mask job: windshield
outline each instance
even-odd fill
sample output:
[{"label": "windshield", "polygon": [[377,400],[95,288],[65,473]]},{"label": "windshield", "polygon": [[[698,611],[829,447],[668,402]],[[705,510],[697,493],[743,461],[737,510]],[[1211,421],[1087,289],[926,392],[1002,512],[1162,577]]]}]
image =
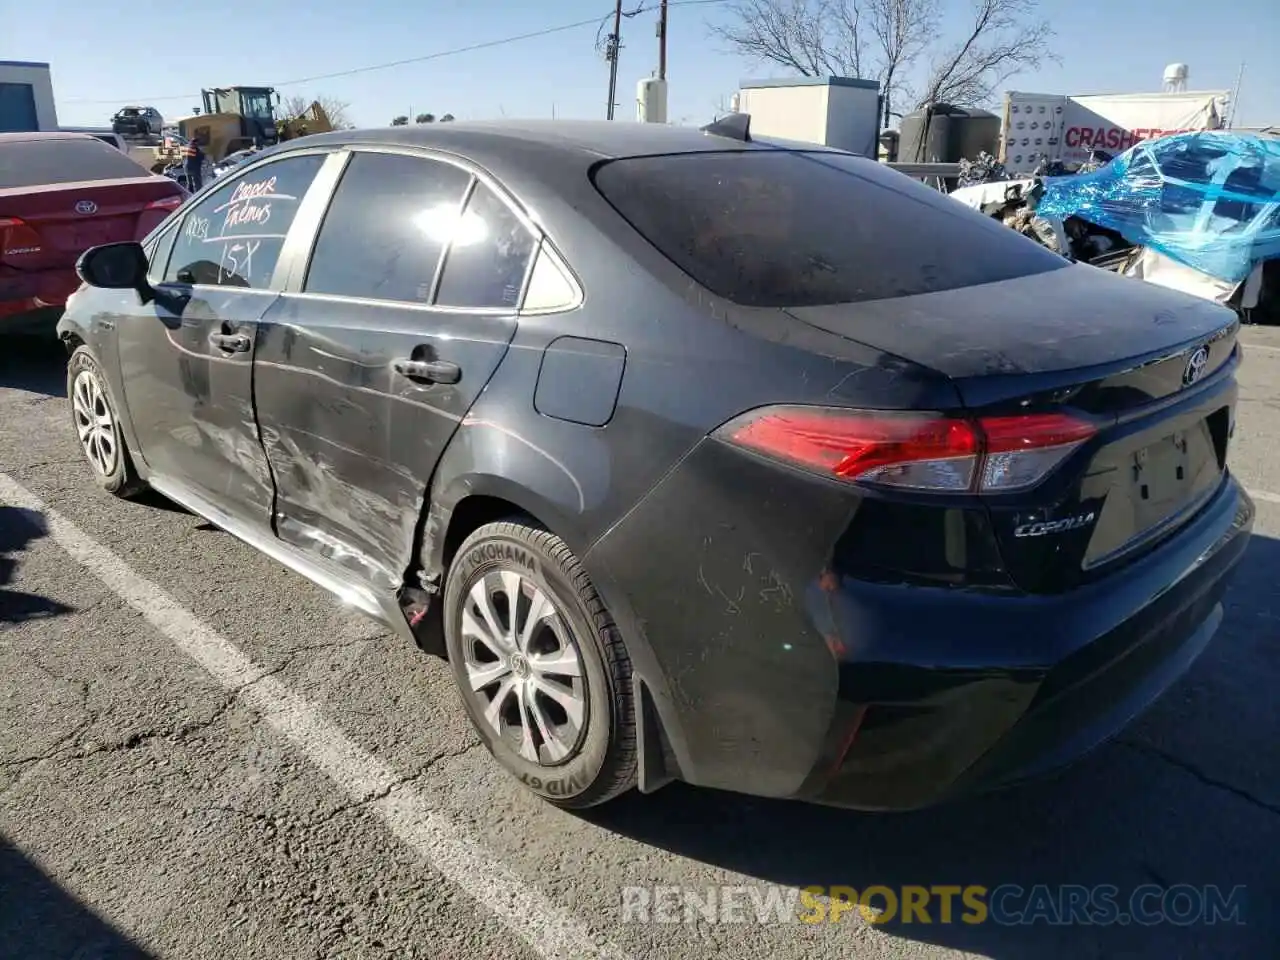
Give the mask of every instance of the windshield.
[{"label": "windshield", "polygon": [[751,150],[623,159],[606,163],[595,173],[596,188],[646,239],[709,291],[748,307],[802,307],[903,297],[1005,280],[1064,267],[1069,262],[1008,228],[907,177],[869,161],[838,153]]},{"label": "windshield", "polygon": [[142,177],[148,175],[146,170],[118,149],[94,138],[87,137],[82,139],[43,139],[0,143],[0,189],[25,187],[49,184]]},{"label": "windshield", "polygon": [[265,92],[257,93],[243,93],[243,111],[244,115],[270,121],[272,117],[272,104],[270,94]]}]

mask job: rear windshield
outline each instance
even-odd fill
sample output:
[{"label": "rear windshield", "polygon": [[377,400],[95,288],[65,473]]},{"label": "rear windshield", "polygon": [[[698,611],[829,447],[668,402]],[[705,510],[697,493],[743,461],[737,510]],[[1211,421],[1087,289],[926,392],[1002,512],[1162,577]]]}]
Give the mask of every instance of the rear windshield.
[{"label": "rear windshield", "polygon": [[934,190],[873,162],[839,154],[760,150],[628,158],[605,163],[595,174],[596,189],[652,244],[706,289],[738,304],[762,307],[812,306],[896,298],[999,281],[1064,267],[1067,261],[1007,227]]},{"label": "rear windshield", "polygon": [[0,189],[82,181],[115,179],[146,176],[148,172],[120,150],[92,137],[85,138],[28,140],[0,143]]}]

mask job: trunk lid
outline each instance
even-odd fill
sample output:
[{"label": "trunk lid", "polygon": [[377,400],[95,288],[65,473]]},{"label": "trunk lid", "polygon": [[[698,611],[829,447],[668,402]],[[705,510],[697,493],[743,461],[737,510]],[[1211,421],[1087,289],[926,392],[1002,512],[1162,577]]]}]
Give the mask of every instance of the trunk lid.
[{"label": "trunk lid", "polygon": [[147,208],[156,201],[182,197],[180,188],[170,179],[142,173],[137,177],[0,189],[0,220],[19,220],[28,228],[19,235],[12,228],[9,233],[13,238],[0,253],[0,263],[17,269],[33,271],[72,266],[85,250],[100,244],[141,239],[172,210]]},{"label": "trunk lid", "polygon": [[939,293],[859,304],[789,310],[797,319],[933,369],[953,380],[966,406],[978,416],[1061,410],[1090,420],[1099,431],[1039,485],[1026,492],[984,497],[1006,569],[1019,587],[1031,592],[1059,592],[1096,577],[1147,552],[1196,514],[1222,483],[1235,409],[1238,318],[1223,306],[1083,265],[1074,265],[1034,276]]},{"label": "trunk lid", "polygon": [[[1222,306],[1081,264],[1016,279],[929,294],[854,304],[789,309],[789,313],[801,321],[926,366],[955,380],[969,405],[982,406],[1025,393],[1029,384],[1076,384],[1082,371],[1091,370],[1100,376],[1213,335],[1231,323],[1235,314]],[[1150,383],[1149,388],[1166,393],[1170,385]]]}]

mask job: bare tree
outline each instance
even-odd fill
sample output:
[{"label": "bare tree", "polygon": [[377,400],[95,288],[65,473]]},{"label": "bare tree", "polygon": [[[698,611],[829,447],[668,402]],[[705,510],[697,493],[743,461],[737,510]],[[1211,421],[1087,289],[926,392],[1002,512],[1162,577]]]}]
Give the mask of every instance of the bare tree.
[{"label": "bare tree", "polygon": [[282,98],[282,110],[287,117],[296,117],[307,111],[313,102],[318,102],[328,116],[331,123],[335,129],[342,129],[351,126],[349,119],[350,104],[335,98],[326,96],[310,97],[296,94]]},{"label": "bare tree", "polygon": [[892,107],[896,101],[910,102],[913,92],[901,76],[912,67],[937,34],[939,19],[936,6],[927,0],[865,0],[865,15],[868,30],[874,39],[876,47],[877,78],[883,98],[882,124],[887,128],[893,116],[902,116]]},{"label": "bare tree", "polygon": [[737,53],[757,62],[774,62],[805,76],[839,76],[862,77],[862,58],[865,47],[861,33],[861,11],[856,0],[739,0],[729,6],[731,23],[716,26],[711,29]]},{"label": "bare tree", "polygon": [[[739,0],[731,5],[729,23],[710,28],[732,51],[759,63],[775,63],[803,76],[877,79],[884,99],[884,124],[901,113],[893,104],[918,105],[935,99],[961,105],[975,105],[984,101],[1002,80],[1049,57],[1047,44],[1052,35],[1047,23],[1033,20],[1038,0],[973,0],[973,16],[960,40],[948,46],[939,36],[940,16],[934,0]],[[906,79],[921,58],[931,54],[925,88],[918,97]]]},{"label": "bare tree", "polygon": [[1035,67],[1046,60],[1058,60],[1048,47],[1053,34],[1048,22],[1034,19],[1036,0],[973,0],[972,16],[963,39],[934,57],[921,102],[942,102],[973,106],[987,100],[999,84],[1022,69]]}]

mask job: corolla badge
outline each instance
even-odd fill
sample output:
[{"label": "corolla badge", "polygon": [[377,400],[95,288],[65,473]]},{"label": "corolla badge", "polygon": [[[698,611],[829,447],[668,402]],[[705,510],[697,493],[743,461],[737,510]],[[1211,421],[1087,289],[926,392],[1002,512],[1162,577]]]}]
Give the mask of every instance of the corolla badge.
[{"label": "corolla badge", "polygon": [[98,209],[98,205],[94,201],[88,200],[81,200],[75,204],[75,212],[82,215],[90,215],[96,213]]},{"label": "corolla badge", "polygon": [[1092,523],[1096,518],[1095,512],[1090,512],[1052,521],[1040,521],[1021,524],[1014,529],[1014,536],[1018,538],[1039,537],[1063,533],[1080,529]]},{"label": "corolla badge", "polygon": [[1183,378],[1183,384],[1188,386],[1196,382],[1204,376],[1208,366],[1209,350],[1206,345],[1202,345],[1190,354],[1184,369]]}]

